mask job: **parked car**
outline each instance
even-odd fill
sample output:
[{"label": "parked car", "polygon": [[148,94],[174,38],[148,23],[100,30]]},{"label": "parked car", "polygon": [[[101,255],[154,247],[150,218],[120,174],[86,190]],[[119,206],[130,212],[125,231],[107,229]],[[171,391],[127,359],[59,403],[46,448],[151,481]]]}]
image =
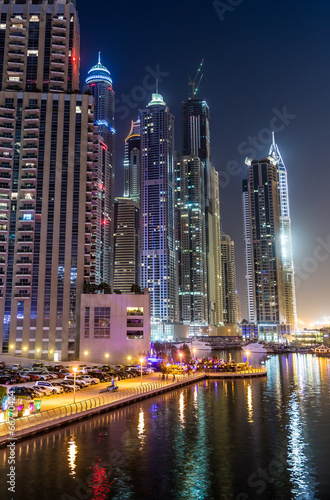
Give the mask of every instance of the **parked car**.
[{"label": "parked car", "polygon": [[47,386],[43,386],[39,385],[40,386],[35,385],[31,388],[38,390],[44,395],[49,395],[53,394],[53,390],[52,388]]},{"label": "parked car", "polygon": [[100,383],[100,379],[95,377],[91,377],[90,375],[83,375],[79,378],[81,378],[86,381],[90,383],[88,384],[94,385]]},{"label": "parked car", "polygon": [[65,378],[66,376],[71,374],[71,371],[67,369],[60,369],[58,373],[59,378]]},{"label": "parked car", "polygon": [[[89,383],[87,381],[83,380],[78,376],[78,378],[76,375],[76,384],[77,384],[83,387],[88,387]],[[64,380],[67,380],[73,383],[74,383],[74,376],[72,375],[69,375],[65,376]]]},{"label": "parked car", "polygon": [[24,382],[29,382],[31,379],[29,375],[25,372],[19,372],[18,375],[22,378]]},{"label": "parked car", "polygon": [[43,363],[39,362],[37,362],[33,364],[32,367],[33,368],[43,368]]},{"label": "parked car", "polygon": [[[73,392],[74,388],[74,383],[68,380],[64,380],[60,382],[59,381],[59,385],[70,388]],[[76,385],[76,391],[80,389],[81,387],[80,385]]]},{"label": "parked car", "polygon": [[4,375],[0,376],[0,384],[7,384],[7,382],[11,380],[11,377],[7,375]]},{"label": "parked car", "polygon": [[10,370],[14,370],[16,371],[21,369],[22,368],[20,364],[12,364],[10,368],[12,369]]},{"label": "parked car", "polygon": [[54,394],[58,393],[59,394],[64,392],[63,388],[50,382],[38,381],[36,384],[36,386],[41,387],[49,387],[52,391],[53,395]]}]

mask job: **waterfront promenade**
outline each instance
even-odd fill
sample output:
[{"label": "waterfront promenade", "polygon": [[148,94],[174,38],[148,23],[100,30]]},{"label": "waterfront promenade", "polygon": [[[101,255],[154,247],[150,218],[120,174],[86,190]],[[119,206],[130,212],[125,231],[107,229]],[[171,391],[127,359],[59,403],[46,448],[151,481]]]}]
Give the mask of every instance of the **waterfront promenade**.
[{"label": "waterfront promenade", "polygon": [[14,419],[14,432],[9,432],[9,422],[0,422],[0,446],[6,444],[8,440],[24,438],[38,433],[47,431],[53,428],[68,424],[77,420],[126,405],[182,386],[210,378],[248,378],[266,376],[267,372],[266,367],[249,367],[249,369],[237,373],[233,372],[221,372],[209,370],[188,375],[176,375],[174,381],[172,375],[168,375],[168,380],[163,380],[158,373],[143,376],[142,383],[140,378],[118,381],[119,390],[115,392],[101,392],[109,383],[99,384],[75,393],[75,399],[73,393],[67,393],[47,398],[43,398],[40,412]]}]

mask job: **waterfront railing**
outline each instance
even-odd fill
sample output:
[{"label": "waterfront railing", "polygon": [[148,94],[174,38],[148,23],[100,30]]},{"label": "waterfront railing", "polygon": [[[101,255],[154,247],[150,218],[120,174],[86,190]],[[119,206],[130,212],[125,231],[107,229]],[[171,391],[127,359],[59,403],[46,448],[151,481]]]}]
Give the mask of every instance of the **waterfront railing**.
[{"label": "waterfront railing", "polygon": [[[171,377],[167,380],[163,380],[158,382],[144,383],[140,386],[135,387],[114,392],[104,393],[97,397],[62,406],[17,418],[10,421],[5,421],[0,423],[0,436],[12,435],[23,431],[29,429],[45,427],[45,424],[58,420],[64,421],[68,419],[73,415],[80,414],[115,403],[133,400],[138,396],[149,393],[149,395],[165,387],[173,386],[174,388],[184,382],[188,381],[198,380],[205,377],[204,371],[189,375],[176,375],[175,380]],[[15,429],[13,434],[13,423]]]}]

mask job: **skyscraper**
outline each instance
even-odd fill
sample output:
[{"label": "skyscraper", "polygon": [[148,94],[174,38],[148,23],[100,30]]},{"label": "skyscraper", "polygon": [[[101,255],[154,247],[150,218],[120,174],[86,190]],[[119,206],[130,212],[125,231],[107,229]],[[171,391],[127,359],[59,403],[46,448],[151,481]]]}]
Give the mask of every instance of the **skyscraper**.
[{"label": "skyscraper", "polygon": [[80,42],[79,22],[74,0],[46,0],[42,2],[37,0],[24,1],[14,0],[0,0],[1,12],[0,35],[0,82],[1,90],[56,92],[75,90],[79,88]]},{"label": "skyscraper", "polygon": [[287,171],[278,147],[275,141],[275,136],[273,132],[273,139],[269,154],[275,158],[278,165],[279,186],[280,194],[280,214],[281,236],[281,253],[284,277],[285,311],[287,322],[292,325],[296,325],[297,321],[294,274],[291,231],[291,222],[289,204],[289,199],[287,175]]},{"label": "skyscraper", "polygon": [[180,321],[191,326],[189,327],[192,334],[195,328],[199,333],[200,327],[208,325],[207,266],[206,239],[205,214],[204,171],[202,162],[198,157],[188,156],[177,162],[176,189],[176,202],[179,258],[180,267],[179,274],[179,289]]},{"label": "skyscraper", "polygon": [[283,266],[281,252],[281,211],[278,166],[277,160],[271,156],[259,161],[253,159],[248,167],[247,189],[248,187],[250,229],[254,297],[255,319],[258,325],[261,338],[286,337],[293,325],[287,322],[285,306],[284,279]]},{"label": "skyscraper", "polygon": [[236,285],[236,271],[235,254],[234,243],[229,236],[222,232],[221,233],[221,258],[222,280],[223,315],[223,322],[226,324],[236,325],[237,321]]},{"label": "skyscraper", "polygon": [[115,235],[114,239],[115,249],[114,272],[114,282],[113,284],[114,290],[119,290],[123,293],[130,293],[132,284],[138,284],[139,280],[138,268],[139,248],[139,217],[140,213],[139,206],[133,199],[118,196],[115,200]]},{"label": "skyscraper", "polygon": [[114,235],[114,187],[115,165],[115,135],[114,120],[115,94],[113,89],[111,76],[109,70],[105,66],[101,64],[101,58],[99,53],[98,63],[89,70],[88,75],[85,81],[85,89],[89,91],[94,98],[95,108],[95,123],[98,127],[100,148],[98,178],[98,189],[101,202],[98,208],[101,211],[99,217],[101,224],[96,243],[98,249],[97,256],[97,265],[100,274],[97,278],[97,282],[102,281],[107,283],[113,285]]},{"label": "skyscraper", "polygon": [[140,163],[141,153],[141,148],[140,121],[139,119],[135,122],[132,121],[130,131],[125,141],[124,177],[124,197],[132,198],[139,206],[140,202],[140,171],[141,167]]},{"label": "skyscraper", "polygon": [[245,277],[246,281],[247,303],[247,309],[248,323],[253,324],[255,321],[254,294],[253,279],[252,256],[251,241],[251,235],[250,216],[249,203],[248,182],[245,178],[242,185],[243,191],[243,220],[244,238],[245,260]]},{"label": "skyscraper", "polygon": [[0,93],[0,174],[2,178],[0,185],[0,209],[1,231],[0,261],[2,277],[0,288],[0,337],[2,352],[46,359],[73,359],[77,356],[80,322],[80,297],[84,282],[95,279],[95,251],[94,244],[95,228],[91,209],[94,193],[94,167],[96,159],[96,142],[93,98],[87,95],[63,93],[78,89],[79,67],[79,24],[74,2],[69,0],[29,1],[4,0],[0,2],[1,12],[0,60],[3,64],[0,69],[0,79],[3,89]]},{"label": "skyscraper", "polygon": [[156,93],[152,95],[152,99],[145,109],[140,111],[141,129],[141,250],[140,254],[141,272],[140,284],[142,288],[149,288],[151,300],[152,333],[167,331],[166,325],[172,326],[178,318],[177,300],[177,262],[175,244],[174,215],[174,117],[171,113],[162,96]]},{"label": "skyscraper", "polygon": [[216,268],[222,265],[217,253],[221,247],[216,245],[220,242],[220,215],[219,192],[213,182],[215,179],[218,185],[218,178],[211,164],[210,145],[210,113],[209,108],[205,100],[196,98],[193,93],[193,97],[184,102],[182,106],[182,129],[183,157],[190,156],[199,158],[202,165],[202,173],[204,181],[204,212],[201,216],[204,218],[205,230],[205,245],[202,249],[203,254],[206,253],[207,265],[207,292],[208,314],[208,324],[215,326],[221,324],[222,320],[221,279],[221,269]]}]

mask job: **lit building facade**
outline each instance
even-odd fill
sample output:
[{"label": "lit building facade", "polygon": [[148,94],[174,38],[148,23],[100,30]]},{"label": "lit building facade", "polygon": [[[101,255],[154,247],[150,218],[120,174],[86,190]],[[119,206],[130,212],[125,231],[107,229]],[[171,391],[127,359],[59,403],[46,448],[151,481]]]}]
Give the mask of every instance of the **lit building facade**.
[{"label": "lit building facade", "polygon": [[237,313],[236,290],[236,275],[235,252],[234,243],[228,235],[221,231],[221,258],[222,280],[223,315],[223,322],[235,325],[237,322]]},{"label": "lit building facade", "polygon": [[98,188],[100,203],[98,207],[99,212],[96,216],[100,221],[98,236],[96,244],[98,249],[97,256],[97,266],[99,270],[99,275],[96,282],[105,282],[112,286],[113,282],[114,238],[114,188],[115,166],[115,130],[114,126],[115,96],[113,89],[111,76],[109,71],[105,66],[101,64],[100,53],[98,63],[89,70],[88,75],[85,81],[85,89],[91,93],[94,99],[95,107],[95,123],[98,128],[99,139]]},{"label": "lit building facade", "polygon": [[207,255],[207,288],[208,322],[209,326],[222,325],[221,271],[220,242],[220,217],[219,184],[217,172],[211,165],[210,140],[210,113],[209,108],[205,100],[194,97],[184,102],[182,106],[182,129],[183,157],[188,156],[198,157],[202,164],[204,184],[204,212],[202,216],[204,220],[206,239],[205,237],[206,246],[205,250]]},{"label": "lit building facade", "polygon": [[135,122],[132,121],[129,134],[125,140],[125,148],[124,171],[124,197],[130,198],[140,205],[140,173],[141,167],[140,163],[141,153],[141,148],[140,121],[139,119]]},{"label": "lit building facade", "polygon": [[176,207],[178,239],[179,281],[180,322],[187,324],[191,327],[191,331],[195,330],[199,332],[199,327],[208,325],[207,266],[205,214],[204,169],[201,161],[198,157],[188,156],[177,162],[176,189]]},{"label": "lit building facade", "polygon": [[291,229],[291,222],[289,204],[288,182],[287,177],[287,171],[278,147],[275,141],[275,136],[273,132],[273,139],[269,154],[276,159],[278,166],[279,185],[280,195],[280,211],[281,239],[281,254],[283,270],[283,276],[285,303],[285,313],[288,324],[297,325],[296,299],[295,294],[294,268],[293,259]]},{"label": "lit building facade", "polygon": [[114,282],[113,284],[114,290],[119,290],[123,293],[131,293],[131,285],[139,283],[138,261],[139,257],[139,219],[140,215],[139,204],[130,198],[118,197],[115,200],[115,226],[114,245],[115,249],[114,270]]},{"label": "lit building facade", "polygon": [[243,202],[243,223],[244,239],[245,261],[245,276],[246,282],[247,304],[247,309],[248,323],[253,324],[255,320],[254,301],[253,273],[252,262],[251,235],[250,216],[249,201],[248,184],[247,179],[244,179],[242,184],[243,192],[242,196]]},{"label": "lit building facade", "polygon": [[136,362],[141,356],[145,359],[150,352],[150,339],[151,335],[150,318],[150,295],[146,292],[142,294],[82,294],[81,301],[80,352],[79,360],[113,364],[128,364],[131,357],[132,362]]},{"label": "lit building facade", "polygon": [[0,113],[8,118],[0,117],[0,196],[1,244],[0,248],[1,276],[0,314],[1,318],[0,332],[2,352],[54,360],[54,354],[58,355],[58,359],[74,359],[78,348],[80,297],[84,282],[95,275],[95,253],[92,243],[92,230],[93,166],[95,161],[93,97],[87,95],[19,92],[0,91]]},{"label": "lit building facade", "polygon": [[252,160],[248,168],[247,184],[248,190],[251,246],[254,298],[255,321],[258,325],[260,338],[286,338],[293,329],[293,325],[287,322],[285,304],[284,281],[283,265],[281,254],[281,223],[280,219],[281,213],[278,164],[275,158],[269,156],[260,161]]},{"label": "lit building facade", "polygon": [[165,326],[172,327],[178,319],[178,299],[177,295],[178,283],[177,261],[175,243],[174,214],[174,140],[174,117],[160,94],[153,94],[152,99],[146,108],[140,111],[141,129],[141,219],[140,282],[141,288],[148,288],[151,296],[151,317],[153,332],[169,331]]},{"label": "lit building facade", "polygon": [[78,14],[73,0],[46,0],[42,2],[38,0],[33,0],[24,2],[16,0],[0,0],[1,13],[0,34],[0,80],[1,90],[25,91],[60,92],[79,89],[80,37]]}]

